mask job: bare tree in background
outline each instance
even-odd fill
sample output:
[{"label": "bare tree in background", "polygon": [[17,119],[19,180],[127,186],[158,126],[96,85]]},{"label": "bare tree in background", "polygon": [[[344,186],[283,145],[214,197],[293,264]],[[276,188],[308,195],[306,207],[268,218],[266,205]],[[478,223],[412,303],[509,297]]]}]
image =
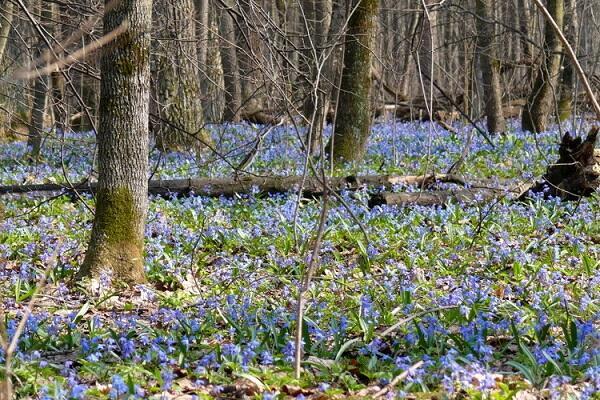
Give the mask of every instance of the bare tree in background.
[{"label": "bare tree in background", "polygon": [[[547,129],[549,117],[554,108],[554,92],[557,88],[558,78],[561,61],[561,53],[562,45],[551,25],[547,21],[544,32],[543,57],[537,72],[536,79],[530,94],[523,109],[522,122],[522,126],[523,130],[534,132],[540,132]],[[562,29],[564,17],[564,0],[548,0],[548,9],[558,26]]]},{"label": "bare tree in background", "polygon": [[[517,118],[532,123],[532,114],[565,119],[575,107],[579,114],[590,109],[571,74],[568,62],[562,71],[550,73],[561,53],[544,47],[544,22],[529,1],[498,2],[493,0],[447,1],[382,0],[373,18],[373,34],[378,38],[370,47],[371,72],[360,79],[348,78],[353,56],[344,57],[344,41],[348,38],[348,51],[367,36],[347,34],[349,18],[358,12],[356,0],[300,0],[288,1],[242,0],[159,0],[154,6],[152,62],[153,84],[152,120],[160,146],[175,150],[190,150],[201,142],[203,124],[242,120],[262,125],[290,122],[305,146],[315,156],[321,149],[323,119],[338,126],[336,135],[350,126],[363,133],[375,118],[406,120],[427,119],[450,122],[456,118],[481,126],[480,120],[487,116],[489,131],[503,131],[502,119]],[[0,51],[4,46],[3,73],[0,78],[2,131],[17,137],[41,138],[37,133],[44,131],[45,144],[52,145],[62,140],[59,131],[90,131],[98,116],[99,70],[98,49],[92,49],[103,33],[99,22],[103,7],[95,0],[51,1],[53,17],[43,22],[41,11],[35,11],[32,18],[41,23],[54,53],[65,63],[44,73],[36,83],[36,70],[44,70],[50,59],[39,60],[39,47],[44,53],[48,48],[16,0],[0,0]],[[565,32],[580,55],[584,70],[591,76],[598,75],[600,30],[592,19],[600,10],[600,3],[589,0],[565,1]],[[353,100],[366,117],[356,124],[356,113],[346,106]],[[250,147],[244,144],[234,156],[245,157]],[[366,135],[348,148],[360,149],[366,142]],[[29,0],[25,6],[34,11],[37,0]],[[430,83],[432,87],[432,104],[428,104]],[[591,79],[600,87],[600,77]],[[333,138],[341,146],[344,139]],[[48,97],[42,107],[42,94]],[[529,104],[522,114],[528,96]]]},{"label": "bare tree in background", "polygon": [[193,0],[156,0],[155,5],[155,19],[157,24],[164,24],[163,28],[159,33],[159,42],[156,78],[158,106],[158,111],[161,118],[157,135],[158,148],[165,150],[183,150],[192,148],[199,145],[198,138],[205,142],[207,138],[203,130],[204,123],[203,119],[202,100],[197,64],[198,60],[195,40],[196,34],[196,25],[193,16],[195,10]]},{"label": "bare tree in background", "polygon": [[[562,65],[562,69],[560,77],[560,98],[558,104],[558,116],[560,121],[565,121],[570,117],[573,111],[575,94],[576,73],[574,69],[573,64],[567,57],[563,57]],[[564,0],[565,4],[565,19],[564,23],[565,29],[565,35],[568,41],[576,48],[579,46],[579,32],[578,13],[575,0]]]},{"label": "bare tree in background", "polygon": [[493,22],[493,7],[494,5],[492,0],[476,0],[477,21],[476,22],[478,38],[477,39],[477,49],[479,53],[479,59],[482,77],[482,83],[484,94],[485,112],[487,119],[487,128],[490,133],[500,133],[505,131],[506,125],[503,114],[502,101],[502,90],[500,82],[500,78],[499,63],[497,59],[497,47],[495,29]]},{"label": "bare tree in background", "polygon": [[[33,102],[31,112],[29,135],[28,144],[31,150],[30,157],[36,161],[40,157],[42,142],[43,138],[44,120],[46,110],[47,96],[49,85],[48,75],[42,74],[35,79],[35,83],[33,89]],[[41,16],[41,23],[47,25],[52,16],[52,4],[42,1],[37,1],[37,7]],[[45,41],[43,37],[38,37],[35,53],[38,59],[46,47]]]},{"label": "bare tree in background", "polygon": [[321,140],[321,134],[323,126],[326,122],[326,115],[329,109],[333,77],[333,56],[326,47],[330,34],[333,5],[332,0],[306,0],[302,3],[305,19],[305,41],[307,42],[304,46],[306,55],[307,75],[310,79],[310,83],[302,111],[305,118],[309,121],[309,139],[308,144],[309,152],[315,155],[318,151]]},{"label": "bare tree in background", "polygon": [[223,118],[225,121],[236,122],[240,122],[241,114],[242,98],[240,77],[236,46],[236,39],[234,21],[230,13],[232,9],[228,8],[220,10],[219,19],[219,30],[225,94],[225,106]]}]

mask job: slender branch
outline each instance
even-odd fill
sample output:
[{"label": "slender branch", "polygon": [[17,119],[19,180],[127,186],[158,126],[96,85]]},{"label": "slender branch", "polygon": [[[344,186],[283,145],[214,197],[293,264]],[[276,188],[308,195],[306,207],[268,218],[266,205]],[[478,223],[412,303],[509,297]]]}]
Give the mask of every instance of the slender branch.
[{"label": "slender branch", "polygon": [[321,211],[319,225],[311,257],[299,289],[296,313],[295,357],[294,364],[295,378],[300,379],[301,370],[302,348],[302,334],[303,328],[304,306],[306,300],[305,296],[310,287],[310,284],[316,268],[322,241],[324,234],[328,211],[328,207],[329,201],[327,192],[325,192],[323,199],[323,203]]},{"label": "slender branch", "polygon": [[394,388],[398,383],[404,379],[409,375],[421,367],[425,363],[421,360],[416,363],[403,372],[397,376],[384,388],[375,394],[373,398],[377,399],[383,396]]}]

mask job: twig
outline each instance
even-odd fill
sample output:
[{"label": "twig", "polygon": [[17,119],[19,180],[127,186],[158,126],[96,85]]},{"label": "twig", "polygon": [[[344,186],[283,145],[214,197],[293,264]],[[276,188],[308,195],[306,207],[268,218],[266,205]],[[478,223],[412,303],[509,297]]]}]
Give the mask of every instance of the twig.
[{"label": "twig", "polygon": [[379,398],[383,396],[394,388],[397,384],[422,366],[424,362],[421,360],[416,363],[400,374],[393,379],[386,387],[382,389],[373,396],[374,399]]},{"label": "twig", "polygon": [[312,253],[301,284],[299,288],[296,313],[295,355],[294,366],[295,375],[296,379],[300,379],[301,370],[302,348],[302,337],[304,312],[305,294],[309,290],[313,275],[316,268],[322,241],[324,234],[328,211],[328,207],[329,201],[327,192],[324,193],[323,199],[323,203],[321,211],[319,225]]}]

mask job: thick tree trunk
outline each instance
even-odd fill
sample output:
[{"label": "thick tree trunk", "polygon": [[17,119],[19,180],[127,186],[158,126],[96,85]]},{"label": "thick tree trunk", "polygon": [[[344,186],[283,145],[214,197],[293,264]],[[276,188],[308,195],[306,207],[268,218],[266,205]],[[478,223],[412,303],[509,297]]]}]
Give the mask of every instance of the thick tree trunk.
[{"label": "thick tree trunk", "polygon": [[99,174],[95,216],[91,237],[85,259],[78,276],[96,276],[105,271],[112,272],[116,278],[131,283],[145,281],[143,265],[144,256],[143,251],[144,229],[147,212],[148,168],[148,119],[150,72],[149,66],[152,0],[122,0],[114,4],[111,0],[105,0],[105,4],[112,3],[113,7],[104,14],[104,32],[109,33],[126,21],[129,29],[103,48],[101,66],[100,122],[98,136],[98,162]]},{"label": "thick tree trunk", "polygon": [[228,10],[221,10],[219,21],[219,31],[221,39],[221,54],[224,78],[225,96],[225,106],[223,118],[226,121],[235,122],[239,122],[240,118],[242,101],[241,86],[239,70],[236,47],[236,39],[234,21]]},{"label": "thick tree trunk", "polygon": [[[563,69],[561,74],[560,93],[560,99],[558,105],[559,121],[565,121],[571,116],[573,105],[576,73],[574,69],[572,61],[567,57],[563,57]],[[567,39],[577,53],[578,47],[579,25],[578,20],[576,4],[575,0],[565,0],[565,35]]]},{"label": "thick tree trunk", "polygon": [[[561,53],[562,45],[551,24],[547,21],[545,26],[543,56],[543,60],[539,67],[535,81],[531,93],[523,110],[522,121],[522,129],[527,131],[536,132],[544,131],[547,127],[549,117],[553,109],[554,99],[554,95],[553,91],[557,89],[557,80],[559,73],[561,61]],[[558,25],[562,30],[564,15],[564,0],[549,0],[547,8]]]},{"label": "thick tree trunk", "polygon": [[159,148],[166,151],[188,150],[192,148],[198,149],[202,147],[202,142],[207,140],[207,135],[203,129],[203,119],[202,100],[198,72],[195,66],[197,56],[195,20],[191,17],[194,12],[193,0],[159,0],[157,9],[164,11],[164,27],[161,35],[165,40],[161,41],[161,47],[158,54],[157,89],[159,114],[164,121],[157,133],[157,143]]},{"label": "thick tree trunk", "polygon": [[0,65],[1,67],[9,35],[11,30],[13,17],[14,5],[11,0],[0,0]]},{"label": "thick tree trunk", "polygon": [[487,119],[487,128],[490,133],[501,133],[505,131],[506,125],[503,114],[502,101],[502,92],[500,82],[499,62],[496,57],[497,51],[497,46],[493,21],[493,5],[492,0],[476,0],[476,6],[477,18],[476,22],[477,30],[477,47],[482,77],[482,84],[484,96],[485,112]]},{"label": "thick tree trunk", "polygon": [[371,119],[370,101],[371,77],[372,42],[375,26],[375,19],[378,8],[378,0],[356,0],[352,3],[356,5],[354,13],[350,16],[346,38],[346,45],[344,55],[344,66],[338,104],[336,106],[337,112],[335,132],[329,144],[334,162],[354,161],[361,160],[365,152],[370,129]]}]

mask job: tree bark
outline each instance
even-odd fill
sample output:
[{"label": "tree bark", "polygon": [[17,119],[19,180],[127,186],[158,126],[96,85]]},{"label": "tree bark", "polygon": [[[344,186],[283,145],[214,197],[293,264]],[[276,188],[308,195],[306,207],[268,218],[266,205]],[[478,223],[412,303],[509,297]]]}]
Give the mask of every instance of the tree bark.
[{"label": "tree bark", "polygon": [[487,128],[490,133],[501,133],[505,131],[506,125],[503,114],[502,101],[502,93],[500,81],[499,64],[497,57],[497,46],[493,21],[494,20],[492,0],[476,0],[476,9],[477,17],[476,21],[477,33],[477,49],[479,53],[479,59],[482,77],[482,83],[485,107],[485,112],[487,119]]},{"label": "tree bark", "polygon": [[148,168],[148,125],[150,70],[149,66],[152,0],[122,0],[114,4],[111,0],[105,0],[105,5],[112,3],[113,7],[104,14],[104,32],[111,32],[127,20],[128,30],[105,46],[102,51],[101,69],[100,120],[98,136],[98,165],[99,173],[96,197],[96,210],[91,237],[84,262],[79,272],[78,277],[92,276],[96,277],[104,271],[112,272],[115,278],[131,283],[143,282],[145,278],[143,266],[144,255],[143,250],[144,230],[147,212]]},{"label": "tree bark", "polygon": [[[203,99],[202,105],[206,122],[210,122],[217,123],[222,121],[225,107],[224,80],[222,62],[222,57],[220,53],[220,46],[212,45],[207,50],[207,57],[205,71],[202,72],[202,80],[201,91]],[[219,41],[218,26],[219,23],[217,14],[211,13],[209,17],[209,42]],[[205,139],[210,140],[207,134]]]},{"label": "tree bark", "polygon": [[378,8],[378,0],[354,0],[355,10],[349,19],[344,56],[344,64],[338,104],[336,106],[337,114],[335,132],[328,146],[331,150],[334,162],[355,161],[361,160],[364,156],[369,135],[371,120],[370,100],[371,78],[372,41],[375,27],[375,19]]},{"label": "tree bark", "polygon": [[[49,82],[47,75],[40,75],[35,80],[33,91],[33,100],[30,118],[28,145],[30,149],[30,158],[35,161],[41,156],[42,136],[44,125],[44,119],[46,107]],[[52,16],[51,5],[44,2],[37,2],[40,13],[40,23],[47,24]],[[39,58],[46,46],[44,39],[40,36],[34,53],[36,59]]]},{"label": "tree bark", "polygon": [[[521,48],[524,59],[532,63],[534,60],[531,41],[532,37],[530,34],[530,11],[527,5],[529,0],[518,0],[518,16]],[[527,67],[526,73],[525,86],[528,90],[530,88],[534,77],[533,74],[533,68]]]},{"label": "tree bark", "polygon": [[[558,106],[559,121],[566,121],[571,115],[573,107],[576,73],[574,69],[572,61],[567,57],[562,58],[563,69],[561,74],[560,93],[560,98]],[[575,0],[565,0],[565,35],[568,41],[576,52],[578,47],[578,38],[579,24]]]},{"label": "tree bark", "polygon": [[0,0],[0,62],[0,66],[2,66],[2,63],[12,25],[14,6],[13,1],[5,0]]},{"label": "tree bark", "polygon": [[[425,83],[429,82],[430,78],[434,80],[439,76],[434,59],[436,51],[439,47],[439,39],[436,26],[437,24],[437,12],[433,11],[429,11],[429,19],[423,10],[417,30],[417,45],[418,67],[419,67]],[[427,7],[437,2],[437,0],[426,0],[425,3]],[[418,92],[422,92],[420,86]]]},{"label": "tree bark", "polygon": [[[333,52],[327,60],[322,59],[329,36],[333,7],[332,0],[304,0],[303,5],[304,13],[307,20],[305,26],[308,26],[308,30],[305,34],[307,39],[305,44],[306,52],[307,75],[311,77],[303,107],[303,115],[309,122],[309,128],[307,138],[308,148],[311,154],[317,154],[321,140],[321,135],[326,119],[326,114],[329,108],[329,102],[331,87],[333,63]],[[321,69],[316,68],[321,64]]]},{"label": "tree bark", "polygon": [[156,9],[164,11],[163,41],[158,55],[157,90],[159,114],[161,118],[168,122],[161,125],[157,133],[157,144],[159,149],[167,151],[177,151],[202,148],[202,142],[206,141],[208,137],[203,128],[204,123],[203,119],[202,100],[198,72],[195,66],[197,58],[197,48],[194,40],[196,36],[195,21],[191,17],[194,12],[193,0],[158,0]]},{"label": "tree bark", "polygon": [[246,113],[251,114],[261,111],[265,108],[265,100],[264,95],[265,91],[263,78],[261,75],[260,67],[262,62],[261,40],[256,28],[261,25],[257,21],[256,8],[257,6],[255,0],[237,0],[238,6],[238,10],[243,18],[237,20],[236,26],[240,28],[237,31],[237,56],[241,82],[242,100],[242,107]]},{"label": "tree bark", "polygon": [[195,0],[196,14],[198,18],[198,39],[199,45],[197,50],[198,52],[198,59],[200,66],[200,68],[204,68],[207,62],[207,54],[209,35],[209,23],[210,0]]},{"label": "tree bark", "polygon": [[233,19],[228,10],[223,9],[219,16],[219,33],[221,37],[221,61],[223,64],[223,77],[225,84],[225,109],[223,115],[223,120],[233,122],[239,122],[242,105],[242,90],[240,80],[240,73],[237,56],[235,33],[235,27],[233,23]]},{"label": "tree bark", "polygon": [[[57,131],[65,132],[64,131],[67,125],[67,115],[66,104],[64,98],[64,87],[65,85],[64,78],[61,71],[53,71],[51,74],[51,84],[52,88],[51,92],[52,106],[55,127]],[[54,21],[61,21],[61,11],[60,6],[56,4],[52,4],[52,13]],[[61,24],[54,24],[53,34],[56,40],[60,42],[62,34]],[[58,57],[60,58],[63,52],[59,49],[55,51]],[[86,117],[82,115],[82,121]]]},{"label": "tree bark", "polygon": [[[548,121],[550,115],[553,109],[554,92],[557,88],[557,82],[561,60],[561,53],[562,45],[551,24],[546,21],[544,35],[543,60],[538,70],[535,82],[530,95],[523,109],[522,122],[522,129],[526,131],[535,132],[540,132],[547,129]],[[562,30],[564,15],[564,0],[549,0],[547,8],[558,25]]]},{"label": "tree bark", "polygon": [[221,10],[219,21],[219,29],[221,45],[221,53],[224,79],[225,95],[225,107],[223,117],[224,121],[235,122],[240,122],[242,100],[240,76],[237,56],[235,28],[233,19],[228,10]]}]

